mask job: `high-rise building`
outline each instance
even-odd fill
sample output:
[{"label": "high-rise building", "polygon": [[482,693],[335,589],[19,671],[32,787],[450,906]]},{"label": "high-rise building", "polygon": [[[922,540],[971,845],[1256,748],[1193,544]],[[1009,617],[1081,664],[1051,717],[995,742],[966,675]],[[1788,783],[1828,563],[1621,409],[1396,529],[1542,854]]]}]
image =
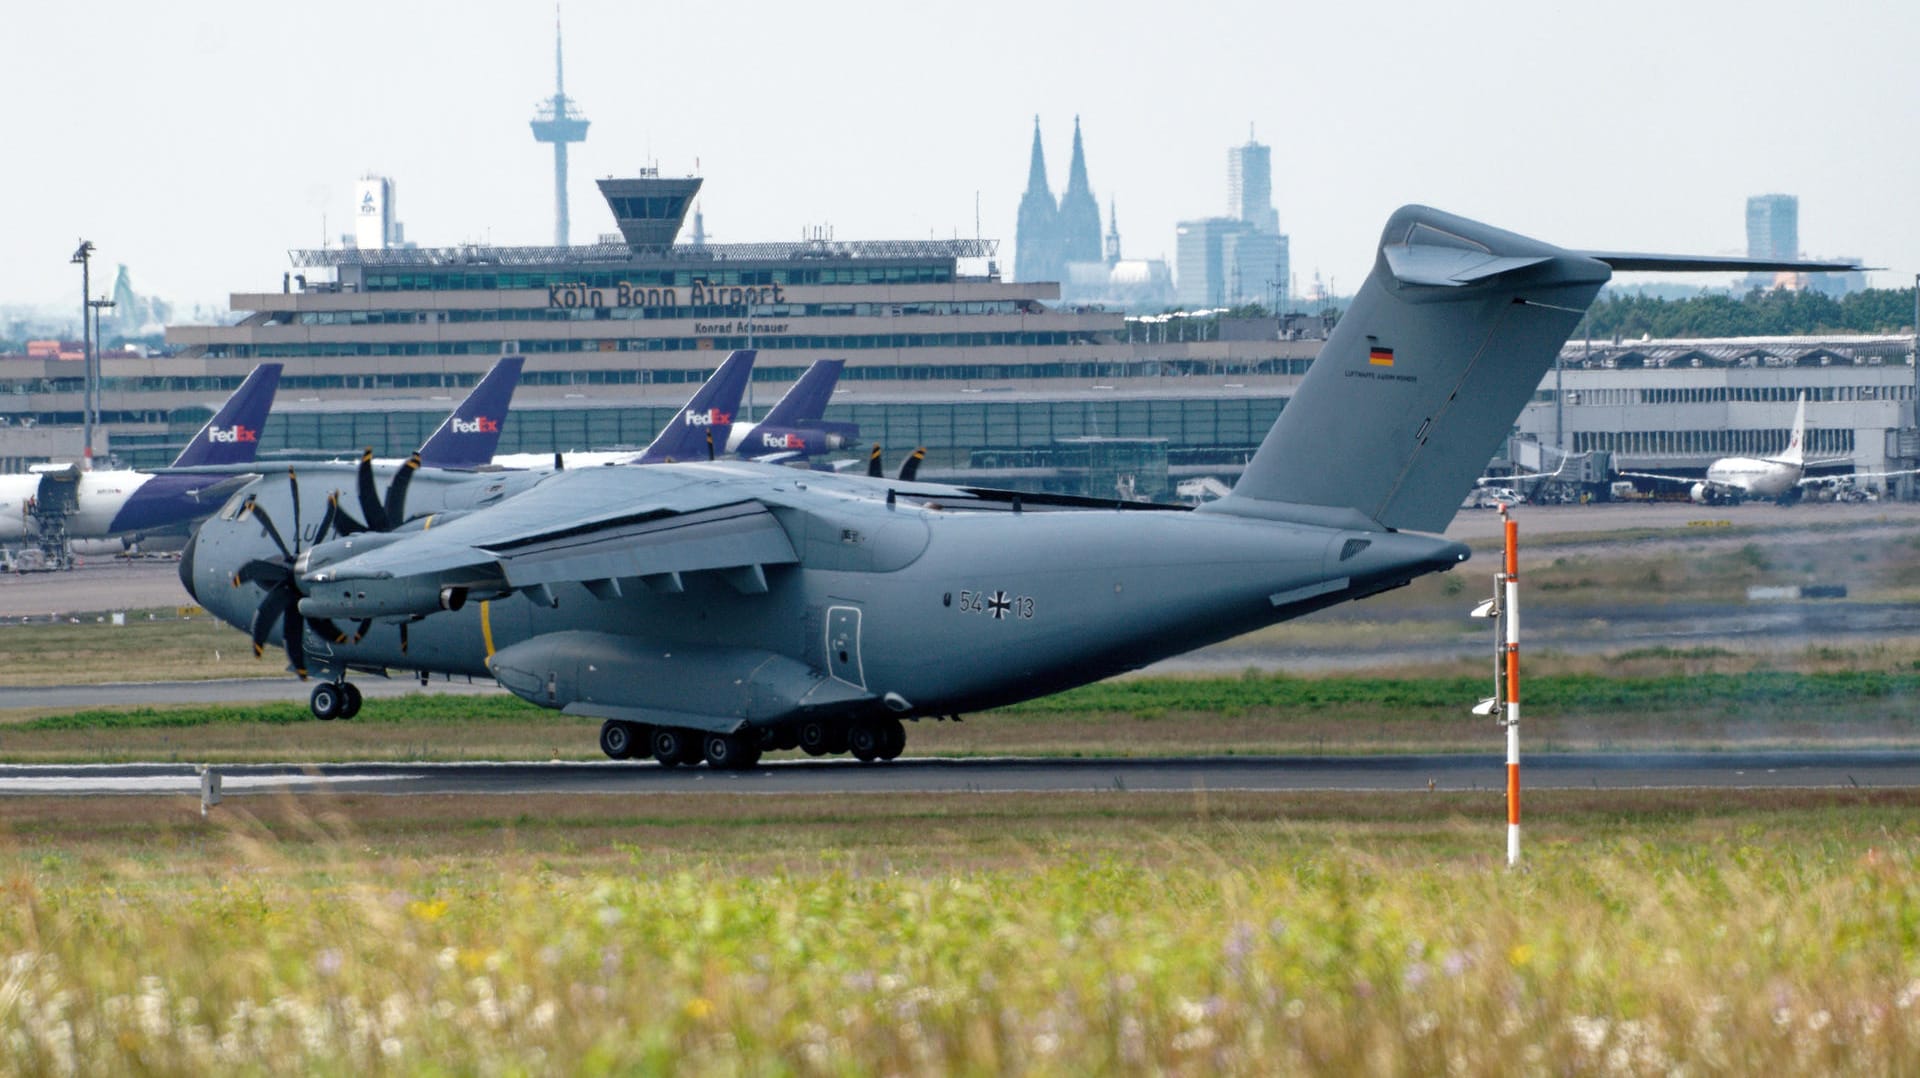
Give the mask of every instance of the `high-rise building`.
[{"label": "high-rise building", "polygon": [[1028,184],[1019,206],[1015,241],[1016,245],[1014,279],[1020,281],[1059,281],[1064,273],[1064,257],[1059,239],[1058,210],[1048,182],[1038,116],[1035,115]]},{"label": "high-rise building", "polygon": [[1252,139],[1251,133],[1247,144],[1228,148],[1228,215],[1268,233],[1279,234],[1279,221],[1277,211],[1272,205],[1271,148]]},{"label": "high-rise building", "polygon": [[1288,271],[1288,237],[1260,230],[1237,218],[1214,217],[1178,223],[1176,249],[1176,301],[1183,307],[1193,310],[1255,303],[1273,308],[1285,294]]},{"label": "high-rise building", "polygon": [[369,174],[357,181],[355,189],[355,214],[354,245],[361,250],[383,250],[404,245],[404,230],[396,215],[396,195],[394,182],[390,178]]},{"label": "high-rise building", "polygon": [[1250,137],[1248,142],[1228,149],[1228,215],[1181,222],[1177,228],[1176,281],[1178,303],[1189,308],[1230,307],[1256,303],[1284,313],[1290,305],[1290,242],[1279,230],[1279,217],[1272,203],[1271,149]]},{"label": "high-rise building", "polygon": [[1794,259],[1799,257],[1798,225],[1798,196],[1782,194],[1766,194],[1749,197],[1746,207],[1747,253],[1752,258]]}]

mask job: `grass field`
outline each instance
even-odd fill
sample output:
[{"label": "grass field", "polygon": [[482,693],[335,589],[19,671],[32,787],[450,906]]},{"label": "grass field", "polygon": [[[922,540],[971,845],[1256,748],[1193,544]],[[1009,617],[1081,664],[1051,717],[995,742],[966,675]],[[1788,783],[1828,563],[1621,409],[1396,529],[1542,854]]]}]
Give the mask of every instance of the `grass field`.
[{"label": "grass field", "polygon": [[[1492,721],[1472,719],[1467,709],[1489,690],[1485,675],[1443,671],[1427,675],[1285,676],[1134,678],[1101,683],[953,723],[909,723],[909,755],[1094,755],[1291,754],[1498,751],[1503,734]],[[1673,748],[1912,747],[1920,745],[1920,668],[1901,651],[1803,652],[1777,670],[1751,656],[1711,649],[1655,650],[1563,664],[1573,672],[1528,677],[1524,684],[1531,752]],[[119,709],[14,716],[0,721],[0,762],[161,760],[203,762],[598,758],[597,721],[559,715],[506,696],[412,696],[374,701],[352,722],[316,723],[293,690],[281,704]]]},{"label": "grass field", "polygon": [[1920,793],[1711,792],[1543,793],[1532,796],[1526,869],[1504,871],[1498,795],[959,795],[924,797],[232,798],[204,824],[191,801],[148,798],[12,800],[0,804],[0,1071],[19,1073],[377,1072],[863,1074],[940,1073],[1770,1073],[1906,1073],[1920,1057],[1920,903],[1913,824]]}]

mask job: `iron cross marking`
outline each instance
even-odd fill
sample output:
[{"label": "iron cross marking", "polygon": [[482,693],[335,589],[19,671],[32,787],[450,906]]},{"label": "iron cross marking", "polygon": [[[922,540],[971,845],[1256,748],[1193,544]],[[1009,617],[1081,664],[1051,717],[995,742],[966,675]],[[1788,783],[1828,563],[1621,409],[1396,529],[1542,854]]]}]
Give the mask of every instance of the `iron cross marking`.
[{"label": "iron cross marking", "polygon": [[988,603],[992,617],[997,621],[1005,618],[1012,604],[1004,591],[996,591]]}]

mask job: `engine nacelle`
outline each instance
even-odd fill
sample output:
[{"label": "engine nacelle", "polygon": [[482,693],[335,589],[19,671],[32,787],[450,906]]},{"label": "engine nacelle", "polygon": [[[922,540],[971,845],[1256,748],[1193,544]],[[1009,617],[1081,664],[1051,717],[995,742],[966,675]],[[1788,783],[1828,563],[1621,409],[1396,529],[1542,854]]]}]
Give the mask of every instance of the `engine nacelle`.
[{"label": "engine nacelle", "polygon": [[1701,482],[1693,485],[1690,491],[1690,498],[1694,503],[1706,504],[1709,500],[1710,491],[1707,483]]}]

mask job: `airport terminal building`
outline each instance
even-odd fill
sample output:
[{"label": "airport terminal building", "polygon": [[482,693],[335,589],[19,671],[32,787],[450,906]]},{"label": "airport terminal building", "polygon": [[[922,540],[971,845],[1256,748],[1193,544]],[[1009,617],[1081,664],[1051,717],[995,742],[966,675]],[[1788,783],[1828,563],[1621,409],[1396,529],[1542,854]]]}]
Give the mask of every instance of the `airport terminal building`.
[{"label": "airport terminal building", "polygon": [[[233,294],[234,324],[169,326],[170,357],[104,359],[101,416],[119,462],[140,468],[165,464],[258,361],[286,367],[261,450],[410,452],[501,354],[528,357],[500,451],[531,452],[644,445],[731,348],[758,348],[753,404],[762,410],[816,358],[847,360],[828,419],[855,423],[894,458],[927,446],[929,475],[972,467],[985,479],[1106,496],[1117,472],[1124,491],[1165,498],[1181,480],[1211,475],[1230,482],[1290,397],[1323,341],[1325,325],[1223,317],[1218,310],[1145,317],[1059,304],[1059,284],[1003,281],[991,240],[848,242],[819,236],[794,243],[719,244],[679,241],[700,180],[647,175],[599,182],[621,231],[592,246],[329,249],[291,251],[292,266],[277,290]],[[1798,393],[1808,394],[1811,456],[1851,456],[1858,470],[1894,470],[1917,459],[1911,337],[1569,344],[1514,432],[1546,446],[1613,452],[1617,467],[1701,470],[1715,457],[1783,448]],[[84,391],[80,364],[37,356],[0,362],[0,444],[8,427],[79,425]]]}]

